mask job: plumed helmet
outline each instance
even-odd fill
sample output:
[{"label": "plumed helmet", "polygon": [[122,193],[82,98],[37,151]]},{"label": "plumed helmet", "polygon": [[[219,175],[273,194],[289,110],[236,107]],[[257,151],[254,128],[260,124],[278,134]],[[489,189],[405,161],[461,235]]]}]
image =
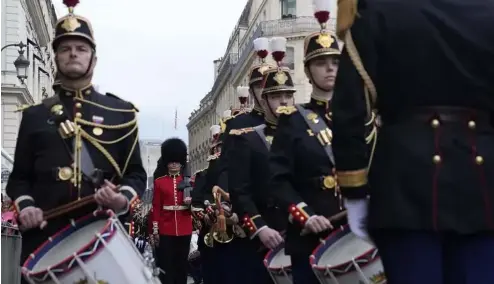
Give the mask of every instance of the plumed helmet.
[{"label": "plumed helmet", "polygon": [[187,159],[187,147],[184,141],[179,138],[169,138],[162,143],[161,148],[161,161],[162,165],[166,167],[167,164],[171,162],[177,162],[182,165],[186,165]]},{"label": "plumed helmet", "polygon": [[94,50],[96,47],[93,32],[92,26],[89,20],[81,16],[74,14],[74,10],[75,6],[79,3],[79,0],[63,0],[63,3],[69,8],[69,14],[59,19],[55,27],[55,35],[53,40],[52,45],[53,50],[56,50],[62,39],[70,37],[74,37],[83,39],[87,41],[92,47]]}]

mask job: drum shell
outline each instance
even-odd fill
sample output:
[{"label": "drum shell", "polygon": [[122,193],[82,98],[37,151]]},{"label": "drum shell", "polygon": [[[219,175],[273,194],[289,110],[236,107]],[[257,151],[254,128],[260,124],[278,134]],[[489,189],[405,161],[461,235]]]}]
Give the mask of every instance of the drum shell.
[{"label": "drum shell", "polygon": [[[350,230],[347,225],[328,236],[325,241],[318,246],[310,257],[310,264],[312,265],[313,271],[320,283],[335,284],[344,284],[365,283],[382,284],[386,283],[383,266],[376,248],[355,236]],[[333,249],[337,247],[342,249],[336,253]],[[330,258],[340,258],[336,260]]]},{"label": "drum shell", "polygon": [[292,284],[293,282],[291,270],[291,263],[290,256],[285,255],[285,250],[282,246],[270,251],[266,254],[264,260],[264,264],[273,281],[273,283],[278,284]]},{"label": "drum shell", "polygon": [[22,239],[20,233],[17,228],[2,225],[1,242],[1,259],[2,263],[1,268],[1,283],[19,284],[21,280],[21,270],[19,265],[21,256]]},{"label": "drum shell", "polygon": [[[64,261],[63,267],[71,267],[67,271],[56,274],[55,279],[62,283],[74,283],[86,279],[89,275],[102,283],[115,283],[126,284],[141,283],[145,284],[160,283],[156,277],[152,277],[152,270],[147,265],[125,229],[118,219],[110,214],[109,216],[99,213],[100,218],[93,217],[93,213],[75,221],[76,227],[72,233],[68,233],[70,226],[53,236],[54,243],[46,242],[33,254],[39,254],[38,258],[39,268],[35,265],[33,271],[43,271],[44,267],[52,266],[52,271],[57,270],[57,258],[53,255],[73,255],[76,251],[83,264],[79,265],[77,260],[73,261],[73,256]],[[27,273],[33,283],[56,283],[52,275],[43,273],[33,276]],[[48,250],[44,255],[38,252]],[[29,268],[28,261],[23,268]]]}]

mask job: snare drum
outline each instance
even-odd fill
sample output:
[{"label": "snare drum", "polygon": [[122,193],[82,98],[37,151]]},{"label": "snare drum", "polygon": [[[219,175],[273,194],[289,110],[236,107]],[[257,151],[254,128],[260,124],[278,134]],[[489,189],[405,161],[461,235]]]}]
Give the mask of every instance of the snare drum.
[{"label": "snare drum", "polygon": [[270,250],[266,255],[264,259],[264,264],[275,284],[289,284],[293,283],[291,272],[291,260],[289,255],[285,255],[285,250],[282,245],[274,250]]},{"label": "snare drum", "polygon": [[357,283],[366,284],[386,284],[383,266],[379,257],[377,249],[367,242],[359,238],[352,233],[348,225],[346,225],[328,236],[326,240],[315,249],[310,257],[310,263],[316,276],[320,283],[337,284],[353,284]]},{"label": "snare drum", "polygon": [[28,258],[23,265],[22,272],[26,280],[30,283],[51,283],[55,284],[74,283],[90,283],[107,284],[111,283],[128,284],[143,284],[160,283],[158,279],[154,277],[151,268],[146,265],[144,260],[123,226],[111,210],[106,211],[98,211],[72,222],[65,228],[51,237],[34,252]]},{"label": "snare drum", "polygon": [[2,220],[1,231],[1,259],[2,263],[1,268],[1,282],[4,283],[19,284],[21,279],[21,272],[19,264],[21,260],[21,245],[22,245],[20,232],[16,226]]}]

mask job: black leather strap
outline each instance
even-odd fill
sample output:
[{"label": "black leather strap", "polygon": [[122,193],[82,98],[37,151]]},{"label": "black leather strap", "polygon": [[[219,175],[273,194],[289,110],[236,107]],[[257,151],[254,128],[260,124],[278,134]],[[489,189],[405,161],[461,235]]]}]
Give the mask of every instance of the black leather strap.
[{"label": "black leather strap", "polygon": [[[310,130],[314,133],[315,136],[320,135],[322,131],[324,131],[329,128],[321,117],[320,117],[315,113],[307,109],[300,105],[295,105],[298,111],[305,121]],[[323,143],[319,138],[318,140],[325,151],[329,159],[334,166],[335,164],[335,160],[331,144],[327,143]],[[309,119],[309,116],[315,116],[320,118],[313,120]]]},{"label": "black leather strap", "polygon": [[266,136],[264,132],[264,130],[266,127],[266,125],[264,124],[262,124],[255,127],[254,128],[255,132],[257,133],[259,137],[265,145],[267,148],[269,150],[271,146],[270,143],[268,143]]},{"label": "black leather strap", "polygon": [[[83,140],[81,142],[81,171],[83,175],[83,179],[90,183],[96,187],[100,187],[103,183],[104,178],[104,174],[100,169],[95,168],[92,157],[90,155],[86,145]],[[60,99],[59,93],[58,93],[53,96],[45,99],[42,102],[49,112],[50,112],[51,116],[50,120],[58,127],[67,120],[74,120],[69,115],[67,111],[66,107]],[[63,141],[65,145],[65,148],[72,161],[74,161],[74,157],[75,139],[73,138],[64,139],[62,136],[60,136]],[[61,105],[63,109],[62,113],[54,113],[50,110],[57,104]]]}]

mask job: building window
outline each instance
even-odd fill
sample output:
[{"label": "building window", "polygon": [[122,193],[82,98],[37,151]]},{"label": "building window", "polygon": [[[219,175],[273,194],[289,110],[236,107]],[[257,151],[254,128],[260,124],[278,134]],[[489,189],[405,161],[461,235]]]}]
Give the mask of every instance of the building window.
[{"label": "building window", "polygon": [[293,71],[295,67],[295,63],[294,65],[295,60],[294,47],[288,47],[287,45],[285,57],[283,60],[283,66],[290,68]]},{"label": "building window", "polygon": [[296,16],[296,0],[281,0],[281,18],[284,19],[288,19],[295,18]]}]

